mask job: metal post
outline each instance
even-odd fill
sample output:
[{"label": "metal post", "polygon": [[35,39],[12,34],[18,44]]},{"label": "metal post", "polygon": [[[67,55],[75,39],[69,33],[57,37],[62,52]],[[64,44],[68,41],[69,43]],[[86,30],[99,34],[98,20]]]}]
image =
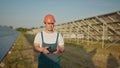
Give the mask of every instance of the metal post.
[{"label": "metal post", "polygon": [[88,43],[87,41],[89,47],[89,36],[90,32],[89,34],[90,30],[89,31],[90,27],[88,24]]},{"label": "metal post", "polygon": [[104,48],[104,41],[105,31],[104,27],[105,29],[105,25],[103,23],[103,28],[102,39],[102,48]]}]

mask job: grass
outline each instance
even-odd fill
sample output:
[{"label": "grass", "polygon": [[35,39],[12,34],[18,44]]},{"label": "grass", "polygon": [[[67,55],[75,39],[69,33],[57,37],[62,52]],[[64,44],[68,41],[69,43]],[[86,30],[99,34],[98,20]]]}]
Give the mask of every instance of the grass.
[{"label": "grass", "polygon": [[[114,44],[110,46],[110,47],[106,49],[101,47],[101,42],[94,42],[96,41],[89,42],[89,46],[88,43],[88,42],[84,40],[78,39],[65,39],[65,51],[62,55],[61,53],[61,68],[110,68],[114,66],[114,68],[116,68],[120,67],[120,47],[118,42],[118,44]],[[24,41],[23,34],[22,34],[17,41],[13,49],[11,50],[15,53],[13,53],[10,55],[8,57],[6,61],[8,66],[8,68],[32,68],[31,63],[31,59],[29,59],[30,57],[25,60],[23,56],[25,56],[27,57],[28,53],[29,54],[26,50],[23,49],[28,48],[30,47],[28,46],[26,47],[23,41]],[[30,44],[33,45],[34,37],[35,37],[34,35],[24,34],[24,35]],[[38,57],[38,53],[34,52],[34,64],[37,64]],[[22,50],[25,50],[23,51],[22,52],[21,54],[20,51]]]},{"label": "grass", "polygon": [[[8,54],[5,58],[4,60],[5,66],[4,68],[33,68],[33,64],[30,63],[33,63],[32,59],[33,61],[32,55],[30,55],[30,52],[32,54],[32,50],[27,48],[31,48],[32,47],[28,45],[30,44],[26,43],[26,41],[23,34],[20,34],[18,39],[16,41],[13,48],[11,50],[11,54]],[[28,53],[29,55],[27,55]]]},{"label": "grass", "polygon": [[[92,61],[95,67],[96,68],[108,68],[114,66],[114,67],[115,68],[115,67],[118,68],[120,64],[120,58],[119,60],[120,52],[119,54],[120,50],[120,45],[119,47],[120,44],[119,43],[113,44],[108,48],[106,49],[107,48],[102,48],[101,44],[102,46],[102,43],[100,42],[94,42],[96,41],[88,42],[84,40],[74,39],[65,39],[65,42],[69,43],[69,45],[73,45],[75,48],[77,45],[77,48],[74,49],[77,49],[79,47],[82,47],[81,50],[76,50],[80,52],[81,51],[85,51],[80,54],[83,55],[80,57],[79,55],[80,59],[82,57],[86,58],[83,60],[87,60],[86,59],[91,57],[91,60],[88,61]],[[87,61],[89,65],[90,62]],[[71,50],[72,52],[75,50]],[[69,47],[67,46],[66,46],[67,48]],[[115,64],[112,64],[113,62]],[[81,65],[84,66],[84,65],[85,64]],[[89,68],[91,68],[90,65]],[[106,43],[109,44],[111,43]],[[75,56],[74,54],[73,57]],[[89,45],[87,44],[89,43]],[[79,53],[77,53],[79,54],[81,53]],[[110,63],[111,61],[112,63]],[[82,54],[83,53],[85,54]]]},{"label": "grass", "polygon": [[33,45],[35,35],[28,34],[24,34],[24,35],[31,45]]},{"label": "grass", "polygon": [[[119,65],[120,65],[120,58],[119,60],[120,54],[119,55],[120,50],[119,43],[118,44],[110,45],[112,46],[106,49],[101,47],[102,43],[100,41],[98,42],[93,41],[88,43],[87,41],[78,39],[65,39],[65,51],[61,56],[61,68],[105,68],[109,67],[109,65],[113,66],[118,67],[117,65],[115,65],[118,64]],[[25,35],[29,42],[33,44],[34,36],[32,35]],[[112,61],[109,61],[116,64],[113,64],[112,64],[108,62],[110,57],[115,57],[110,59]],[[35,61],[37,61],[37,59],[38,55],[33,56],[37,58],[36,59]],[[116,61],[113,61],[113,59],[116,59]],[[113,55],[110,55],[111,54]]]},{"label": "grass", "polygon": [[[28,34],[24,34],[24,35],[30,44],[33,45],[34,43],[33,44],[34,40],[35,35]],[[38,53],[34,51],[34,61],[37,62],[38,58]]]}]

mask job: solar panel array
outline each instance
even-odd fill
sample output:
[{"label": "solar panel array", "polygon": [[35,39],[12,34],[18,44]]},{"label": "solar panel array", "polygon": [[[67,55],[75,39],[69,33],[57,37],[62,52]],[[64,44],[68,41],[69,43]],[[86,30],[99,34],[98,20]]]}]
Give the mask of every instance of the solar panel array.
[{"label": "solar panel array", "polygon": [[[106,14],[96,16],[83,19],[73,21],[69,22],[68,22],[61,24],[55,26],[55,30],[61,33],[63,33],[61,34],[65,37],[63,38],[82,38],[86,40],[97,40],[95,41],[105,40],[110,41],[114,43],[115,42],[120,42],[120,11],[116,11],[118,12],[114,12]],[[31,34],[36,34],[36,33],[45,29],[44,26],[43,28],[35,29],[31,31],[27,32]]]},{"label": "solar panel array", "polygon": [[7,54],[13,45],[19,34],[18,32],[10,28],[2,26],[0,26],[0,61],[1,63],[3,59]]}]

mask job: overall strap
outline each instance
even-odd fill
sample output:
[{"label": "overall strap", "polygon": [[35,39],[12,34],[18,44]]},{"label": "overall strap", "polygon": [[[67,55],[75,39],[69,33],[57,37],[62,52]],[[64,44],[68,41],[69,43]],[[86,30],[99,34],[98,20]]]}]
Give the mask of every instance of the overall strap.
[{"label": "overall strap", "polygon": [[41,32],[42,43],[42,45],[44,41],[43,36],[43,32]]},{"label": "overall strap", "polygon": [[59,33],[57,33],[56,44],[58,44],[58,41]]}]

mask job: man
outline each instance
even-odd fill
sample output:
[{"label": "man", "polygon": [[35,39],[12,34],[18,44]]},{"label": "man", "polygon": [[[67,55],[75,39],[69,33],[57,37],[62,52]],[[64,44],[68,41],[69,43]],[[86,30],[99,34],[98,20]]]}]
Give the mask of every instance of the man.
[{"label": "man", "polygon": [[55,20],[54,16],[50,14],[46,15],[44,18],[45,30],[41,32],[40,32],[35,36],[34,43],[34,49],[38,52],[40,53],[38,60],[38,68],[60,68],[60,53],[63,53],[64,51],[64,42],[63,38],[60,33],[59,33],[55,31],[54,30],[54,25],[56,21]]}]

